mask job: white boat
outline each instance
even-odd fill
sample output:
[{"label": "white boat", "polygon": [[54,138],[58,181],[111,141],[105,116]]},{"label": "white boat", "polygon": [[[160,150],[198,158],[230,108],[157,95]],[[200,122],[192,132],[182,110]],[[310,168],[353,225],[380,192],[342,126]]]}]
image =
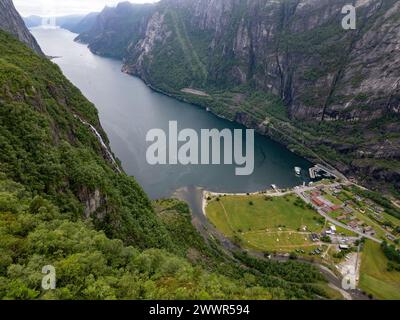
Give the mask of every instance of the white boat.
[{"label": "white boat", "polygon": [[301,175],[301,168],[300,167],[296,167],[294,168],[296,175]]}]

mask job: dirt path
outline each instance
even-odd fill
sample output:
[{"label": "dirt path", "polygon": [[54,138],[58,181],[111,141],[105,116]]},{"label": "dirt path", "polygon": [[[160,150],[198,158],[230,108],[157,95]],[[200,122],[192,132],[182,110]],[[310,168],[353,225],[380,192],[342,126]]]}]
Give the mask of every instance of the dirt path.
[{"label": "dirt path", "polygon": [[219,205],[220,204],[222,208],[227,222],[229,227],[234,234],[235,231],[232,225],[229,220],[229,217],[226,210],[224,205],[223,205],[222,201],[219,201]]},{"label": "dirt path", "polygon": [[203,91],[190,88],[185,88],[180,91],[182,92],[195,95],[200,96],[207,97],[211,96],[210,95]]}]

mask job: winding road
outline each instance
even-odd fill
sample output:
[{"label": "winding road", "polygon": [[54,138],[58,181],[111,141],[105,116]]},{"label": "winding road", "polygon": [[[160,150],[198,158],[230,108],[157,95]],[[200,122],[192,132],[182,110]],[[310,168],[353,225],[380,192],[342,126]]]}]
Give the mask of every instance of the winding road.
[{"label": "winding road", "polygon": [[[357,234],[362,237],[366,238],[378,243],[381,243],[382,241],[372,236],[359,231],[352,228],[347,225],[340,222],[334,219],[327,214],[320,208],[314,205],[310,200],[310,199],[304,196],[304,192],[313,190],[315,188],[313,187],[299,187],[294,190],[295,193],[304,201],[308,204],[312,205],[315,210],[328,221],[333,224],[347,230]],[[334,186],[336,185],[331,185]]]}]

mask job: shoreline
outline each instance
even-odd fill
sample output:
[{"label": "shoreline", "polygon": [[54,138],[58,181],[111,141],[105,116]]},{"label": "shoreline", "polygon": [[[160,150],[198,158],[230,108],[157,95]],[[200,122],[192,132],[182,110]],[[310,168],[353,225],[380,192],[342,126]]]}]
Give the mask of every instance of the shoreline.
[{"label": "shoreline", "polygon": [[[270,139],[278,143],[294,154],[303,158],[315,165],[319,162],[331,170],[335,171],[337,177],[344,178],[359,187],[370,190],[370,186],[361,186],[357,176],[354,176],[350,171],[349,176],[345,174],[329,161],[322,158],[318,155],[309,147],[299,141],[294,137],[285,133],[285,136],[295,144],[308,150],[305,154],[295,151],[289,148],[288,143],[277,137],[273,134],[266,131],[260,131],[262,123],[257,126],[249,126],[242,122],[224,117],[202,103],[194,101],[188,96],[192,95],[196,97],[208,97],[201,95],[197,95],[196,92],[201,92],[211,97],[208,93],[195,89],[188,88],[184,88],[180,91],[165,91],[153,85],[139,74],[132,71],[129,67],[124,64],[124,59],[112,57],[106,55],[102,55],[92,51],[89,47],[87,43],[74,39],[74,41],[87,46],[90,51],[95,55],[106,58],[117,60],[121,63],[121,72],[133,77],[140,79],[145,84],[153,91],[174,99],[196,106],[208,112],[221,119],[238,124],[250,129],[254,129],[259,135]],[[385,194],[391,201],[394,205],[400,208],[400,202],[393,194],[385,193]],[[185,92],[184,89],[188,89],[195,92]],[[278,132],[280,131],[275,128],[271,128]],[[186,93],[186,97],[181,95]]]},{"label": "shoreline", "polygon": [[[210,224],[206,213],[206,209],[208,202],[207,197],[211,195],[216,196],[220,195],[233,196],[247,196],[247,193],[227,193],[213,192],[198,188],[197,189],[198,193],[201,194],[201,215],[200,220],[205,224],[211,226],[206,229],[207,236],[217,236],[219,239],[221,237],[226,240],[221,242],[227,251],[236,250],[243,250],[249,254],[262,260],[267,259],[261,254],[263,253],[251,249],[239,247],[231,244],[231,240],[222,234]],[[342,276],[339,272],[332,270],[326,265],[319,262],[313,261],[304,257],[299,257],[297,261],[314,265],[325,277],[330,287],[340,293],[344,300],[364,300],[368,298],[358,289],[350,291],[347,291],[341,288]],[[289,261],[289,254],[282,254],[271,255],[270,260],[281,262]],[[291,190],[284,193],[271,193],[270,189],[269,195],[273,196],[277,196],[292,193],[295,191]],[[199,213],[196,213],[195,207],[191,207],[193,219],[198,219]],[[249,195],[257,195],[268,194],[268,192],[257,192],[249,193]],[[203,227],[203,223],[199,225],[195,224],[196,227],[202,229]]]},{"label": "shoreline", "polygon": [[[210,196],[214,197],[223,196],[253,196],[260,195],[271,196],[275,196],[277,197],[282,196],[293,193],[295,191],[291,190],[283,192],[277,192],[273,190],[275,189],[267,189],[269,190],[253,192],[245,193],[232,193],[214,192],[206,190],[202,190],[202,203],[203,213],[206,217],[207,216],[206,212],[206,208],[208,204],[209,200],[206,199]],[[295,188],[298,186],[294,187]]]},{"label": "shoreline", "polygon": [[[227,118],[213,111],[212,109],[201,103],[193,101],[189,98],[181,95],[183,94],[188,95],[192,95],[198,97],[211,97],[208,93],[200,90],[189,88],[184,88],[179,92],[175,91],[169,92],[155,86],[138,74],[129,70],[131,69],[124,64],[124,59],[116,59],[121,62],[121,72],[128,75],[136,78],[142,81],[147,87],[156,92],[181,102],[188,103],[214,115],[216,117],[245,127],[249,129],[254,129],[256,133],[265,138],[270,139],[275,142],[278,143],[292,153],[307,160],[314,166],[324,166],[334,173],[336,178],[348,181],[350,180],[354,182],[358,185],[358,181],[353,178],[349,178],[338,169],[317,155],[310,149],[303,144],[302,144],[291,136],[287,136],[291,139],[298,145],[306,148],[312,151],[307,155],[296,152],[289,148],[287,144],[280,139],[278,139],[271,134],[267,134],[266,131],[262,132],[259,129],[260,126],[256,127],[252,127],[236,120]],[[111,59],[115,59],[115,58],[93,52],[86,42],[78,41],[76,37],[73,41],[87,46],[90,52],[98,56]]]},{"label": "shoreline", "polygon": [[[262,195],[266,196],[277,197],[288,195],[296,192],[297,189],[302,188],[306,190],[311,190],[320,185],[317,181],[316,183],[311,186],[306,186],[300,185],[288,188],[278,189],[280,188],[274,189],[273,188],[259,191],[251,192],[238,192],[234,193],[226,192],[215,192],[208,190],[202,189],[203,207],[203,213],[206,217],[206,209],[208,202],[207,197],[210,196],[214,197],[223,196],[230,196],[234,197],[247,196],[258,196]],[[336,184],[339,182],[334,182],[332,184]]]},{"label": "shoreline", "polygon": [[[148,86],[151,90],[182,102],[187,103],[200,108],[212,114],[218,118],[237,124],[244,126],[246,128],[255,130],[256,133],[263,137],[270,139],[275,142],[278,143],[292,153],[296,155],[305,159],[315,166],[319,162],[330,170],[335,172],[335,175],[341,179],[345,178],[347,180],[351,180],[347,176],[334,166],[325,160],[318,156],[315,152],[299,142],[292,136],[287,136],[291,139],[299,146],[307,148],[311,153],[305,154],[301,154],[296,152],[288,147],[288,144],[284,143],[281,139],[278,139],[271,134],[267,134],[266,131],[259,131],[261,125],[254,127],[249,126],[244,123],[240,122],[236,120],[227,118],[213,111],[212,109],[201,103],[193,101],[183,96],[176,92],[168,92],[156,87],[148,81],[139,75],[130,71],[130,70],[122,64],[121,72],[131,76],[139,79]],[[198,97],[208,97],[206,96],[201,96],[183,91],[181,89],[181,93],[187,94],[191,94]],[[350,178],[354,181],[358,184],[358,181],[354,178]],[[205,93],[210,97],[212,96]]]}]

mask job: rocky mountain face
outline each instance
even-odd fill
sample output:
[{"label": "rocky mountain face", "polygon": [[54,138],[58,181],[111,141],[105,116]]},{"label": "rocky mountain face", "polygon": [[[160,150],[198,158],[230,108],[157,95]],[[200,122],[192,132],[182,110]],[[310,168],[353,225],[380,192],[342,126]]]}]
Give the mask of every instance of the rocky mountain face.
[{"label": "rocky mountain face", "polygon": [[40,47],[25,25],[24,22],[16,10],[13,4],[12,0],[0,0],[0,29],[10,33],[16,37],[21,41],[27,45],[37,53],[43,56],[43,53]]},{"label": "rocky mountain face", "polygon": [[[90,13],[84,17],[77,23],[72,26],[67,30],[71,30],[70,31],[78,34],[89,31],[93,26],[97,20],[97,18],[99,14],[98,12],[93,12],[91,13]],[[61,26],[64,27],[65,29],[65,26]]]},{"label": "rocky mountain face", "polygon": [[[364,183],[396,192],[400,192],[400,24],[400,2],[393,0],[354,0],[357,17],[356,30],[344,30],[342,26],[342,8],[350,2],[346,0],[290,0],[286,1],[258,0],[164,0],[152,8],[151,17],[122,37],[118,37],[117,29],[111,22],[119,10],[108,9],[94,29],[99,31],[94,36],[85,38],[93,51],[108,54],[106,48],[118,39],[124,61],[123,71],[140,77],[154,88],[182,99],[209,107],[213,112],[251,127],[280,141],[293,150],[316,161],[324,161],[333,165],[349,176],[357,177]],[[194,96],[180,91],[188,87],[205,91],[209,97]]]},{"label": "rocky mountain face", "polygon": [[115,8],[107,7],[97,16],[93,25],[88,31],[82,33],[77,37],[77,41],[89,44],[89,47],[94,53],[122,59],[126,54],[128,44],[137,41],[143,37],[146,30],[148,20],[156,6],[150,4],[138,5],[132,4],[128,2],[124,2],[118,4]]}]

